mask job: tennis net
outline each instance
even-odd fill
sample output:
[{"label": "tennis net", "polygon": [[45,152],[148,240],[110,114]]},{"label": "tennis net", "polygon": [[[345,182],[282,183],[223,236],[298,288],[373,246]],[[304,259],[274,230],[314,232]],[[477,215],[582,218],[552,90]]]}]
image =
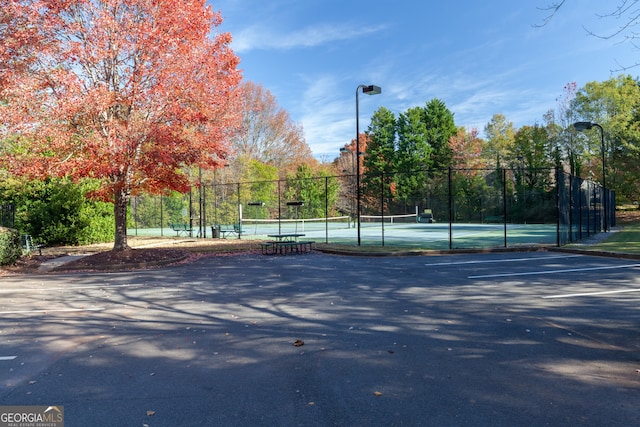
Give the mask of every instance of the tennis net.
[{"label": "tennis net", "polygon": [[394,224],[398,224],[417,223],[417,214],[413,213],[413,214],[387,215],[361,215],[360,218],[361,224],[379,224],[381,223],[393,225]]},{"label": "tennis net", "polygon": [[302,232],[344,229],[351,228],[353,224],[349,216],[340,216],[336,217],[318,218],[296,219],[266,219],[242,218],[243,232],[257,235],[265,235],[283,232]]}]

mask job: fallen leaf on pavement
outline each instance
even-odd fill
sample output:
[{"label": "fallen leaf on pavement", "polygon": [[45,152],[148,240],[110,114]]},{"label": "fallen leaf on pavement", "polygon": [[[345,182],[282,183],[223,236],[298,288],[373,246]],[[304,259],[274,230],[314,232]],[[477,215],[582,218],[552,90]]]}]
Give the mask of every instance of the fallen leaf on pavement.
[{"label": "fallen leaf on pavement", "polygon": [[294,341],[293,345],[297,347],[299,347],[303,345],[304,345],[304,341],[297,339],[299,340]]}]

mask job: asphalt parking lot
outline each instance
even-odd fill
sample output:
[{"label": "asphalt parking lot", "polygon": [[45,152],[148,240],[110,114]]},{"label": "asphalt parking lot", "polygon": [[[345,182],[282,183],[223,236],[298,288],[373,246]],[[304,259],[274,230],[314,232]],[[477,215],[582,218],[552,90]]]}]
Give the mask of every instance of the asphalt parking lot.
[{"label": "asphalt parking lot", "polygon": [[204,257],[191,264],[153,270],[98,274],[52,274],[0,278],[0,405],[64,405],[66,426],[263,426],[534,426],[549,425],[626,426],[640,423],[640,261],[540,251],[536,252],[394,257],[355,257],[315,253],[293,256],[265,256],[258,254]]}]

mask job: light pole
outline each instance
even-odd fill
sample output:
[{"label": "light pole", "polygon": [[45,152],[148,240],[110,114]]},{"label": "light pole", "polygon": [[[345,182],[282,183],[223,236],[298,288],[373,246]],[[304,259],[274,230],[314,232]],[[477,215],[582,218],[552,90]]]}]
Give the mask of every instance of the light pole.
[{"label": "light pole", "polygon": [[576,131],[580,131],[589,130],[596,126],[600,130],[601,136],[601,144],[602,166],[603,205],[604,215],[604,232],[608,232],[608,197],[606,189],[606,174],[605,151],[605,146],[604,131],[603,127],[599,124],[594,122],[584,121],[579,122],[575,122],[573,125]]},{"label": "light pole", "polygon": [[359,247],[361,244],[361,225],[360,221],[361,201],[360,176],[360,160],[359,158],[360,154],[359,131],[359,100],[358,95],[361,88],[364,94],[372,95],[381,94],[381,87],[374,85],[359,85],[356,90],[356,199],[357,207],[356,205],[357,225],[357,242]]}]

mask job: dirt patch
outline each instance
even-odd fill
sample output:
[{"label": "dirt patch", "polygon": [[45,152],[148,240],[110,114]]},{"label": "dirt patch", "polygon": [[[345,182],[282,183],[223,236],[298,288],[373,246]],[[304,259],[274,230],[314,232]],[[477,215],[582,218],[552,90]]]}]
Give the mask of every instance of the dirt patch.
[{"label": "dirt patch", "polygon": [[42,263],[46,261],[58,257],[54,255],[50,255],[46,256],[42,255],[43,256],[24,256],[18,259],[15,263],[8,265],[0,266],[0,277],[5,276],[17,275],[22,274],[32,273],[37,271]]},{"label": "dirt patch", "polygon": [[83,257],[65,264],[53,271],[86,270],[123,270],[137,268],[146,268],[180,262],[187,259],[192,252],[182,249],[157,249],[131,249],[117,252],[113,251],[100,252],[95,254]]}]

